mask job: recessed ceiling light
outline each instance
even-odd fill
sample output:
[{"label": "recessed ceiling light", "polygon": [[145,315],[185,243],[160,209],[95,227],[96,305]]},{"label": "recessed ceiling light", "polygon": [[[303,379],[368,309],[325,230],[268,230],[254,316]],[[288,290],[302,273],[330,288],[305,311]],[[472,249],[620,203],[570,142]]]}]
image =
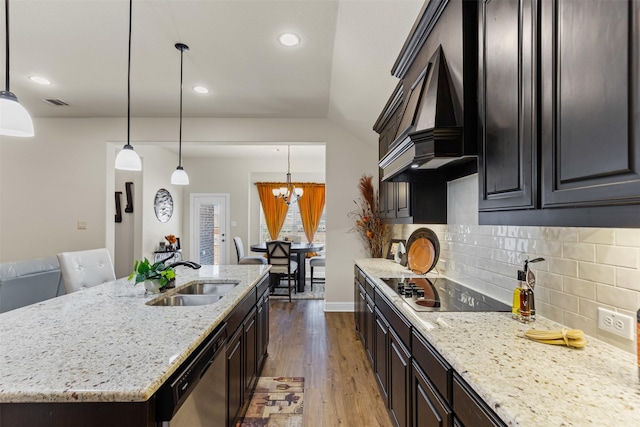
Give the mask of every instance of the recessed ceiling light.
[{"label": "recessed ceiling light", "polygon": [[34,82],[40,84],[47,85],[51,84],[51,82],[45,78],[36,76],[30,76],[29,79]]},{"label": "recessed ceiling light", "polygon": [[200,94],[205,94],[209,93],[209,92],[208,88],[201,86],[194,86],[193,89],[196,92]]},{"label": "recessed ceiling light", "polygon": [[281,44],[289,47],[297,45],[300,43],[300,37],[297,35],[293,33],[285,33],[280,35],[278,39]]}]

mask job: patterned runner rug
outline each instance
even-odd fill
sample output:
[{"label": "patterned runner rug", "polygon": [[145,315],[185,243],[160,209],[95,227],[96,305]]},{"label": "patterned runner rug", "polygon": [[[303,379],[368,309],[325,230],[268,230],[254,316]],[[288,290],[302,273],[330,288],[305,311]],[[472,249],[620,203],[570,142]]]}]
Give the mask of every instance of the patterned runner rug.
[{"label": "patterned runner rug", "polygon": [[304,382],[304,377],[260,377],[244,418],[238,426],[243,427],[302,427],[302,422]]},{"label": "patterned runner rug", "polygon": [[[311,290],[310,283],[310,279],[306,278],[305,292],[295,293],[292,290],[292,300],[305,299],[325,299],[325,283],[317,281],[314,282],[313,291]],[[279,288],[276,290],[277,294],[273,294],[271,295],[277,299],[288,299],[287,288]]]}]

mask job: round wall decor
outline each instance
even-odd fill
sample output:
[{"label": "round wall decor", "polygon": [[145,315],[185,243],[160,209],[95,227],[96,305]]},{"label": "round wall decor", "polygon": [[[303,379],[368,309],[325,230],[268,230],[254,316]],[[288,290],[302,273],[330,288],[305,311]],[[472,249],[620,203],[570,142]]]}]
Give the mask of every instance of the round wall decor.
[{"label": "round wall decor", "polygon": [[173,200],[171,195],[169,191],[163,188],[158,190],[155,196],[154,203],[154,208],[155,214],[157,218],[160,222],[165,223],[169,221],[172,215],[173,211]]}]

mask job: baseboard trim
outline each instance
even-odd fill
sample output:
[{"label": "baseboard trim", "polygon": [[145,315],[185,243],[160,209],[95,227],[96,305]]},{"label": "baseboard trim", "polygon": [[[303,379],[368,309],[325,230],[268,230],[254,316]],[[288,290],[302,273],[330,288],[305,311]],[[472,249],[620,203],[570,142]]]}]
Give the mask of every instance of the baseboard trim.
[{"label": "baseboard trim", "polygon": [[326,302],[325,300],[324,309],[325,312],[355,312],[355,304],[352,302]]}]

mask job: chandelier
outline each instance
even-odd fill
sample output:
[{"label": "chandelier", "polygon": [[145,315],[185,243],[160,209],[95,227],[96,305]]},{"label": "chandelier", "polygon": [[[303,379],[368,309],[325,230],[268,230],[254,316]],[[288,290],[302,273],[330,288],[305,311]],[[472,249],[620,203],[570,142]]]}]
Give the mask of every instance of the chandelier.
[{"label": "chandelier", "polygon": [[303,189],[299,188],[295,188],[291,181],[290,164],[290,146],[286,146],[288,147],[288,166],[286,178],[286,186],[272,189],[272,192],[276,199],[280,199],[281,200],[288,205],[297,202],[303,194]]}]

